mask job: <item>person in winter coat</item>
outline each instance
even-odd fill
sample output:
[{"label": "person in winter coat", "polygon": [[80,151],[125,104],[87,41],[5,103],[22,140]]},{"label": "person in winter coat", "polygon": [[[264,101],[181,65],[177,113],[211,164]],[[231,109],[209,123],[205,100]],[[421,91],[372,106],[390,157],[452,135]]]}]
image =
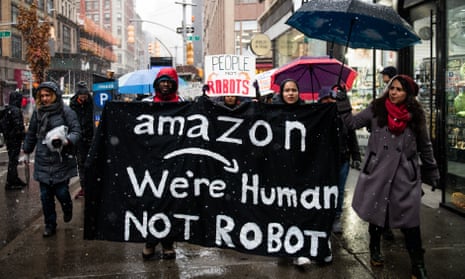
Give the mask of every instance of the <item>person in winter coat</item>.
[{"label": "person in winter coat", "polygon": [[70,103],[70,108],[75,111],[80,125],[81,131],[81,139],[77,145],[76,156],[77,156],[78,170],[81,188],[76,197],[76,198],[84,196],[85,188],[85,184],[84,165],[93,139],[94,131],[93,108],[93,100],[88,88],[85,82],[79,82],[77,85],[77,89],[75,95],[71,98]]},{"label": "person in winter coat", "polygon": [[[339,145],[340,149],[340,167],[338,187],[338,196],[337,201],[336,214],[332,229],[333,233],[342,233],[341,214],[342,216],[344,198],[345,186],[349,170],[349,166],[352,158],[352,167],[355,169],[360,170],[361,156],[357,138],[355,130],[349,129],[341,121],[339,124],[341,128],[340,129]],[[332,103],[336,102],[335,93],[330,87],[324,87],[319,91],[318,100],[319,103]]]},{"label": "person in winter coat", "polygon": [[49,237],[55,234],[57,225],[56,221],[57,215],[55,209],[55,196],[61,204],[63,212],[63,218],[64,222],[70,222],[72,218],[72,211],[73,207],[71,197],[69,191],[69,184],[70,178],[77,175],[77,170],[76,159],[73,150],[79,140],[81,135],[79,122],[74,111],[64,104],[62,99],[62,95],[56,83],[49,81],[41,83],[37,89],[36,100],[36,107],[32,115],[30,123],[23,146],[24,153],[29,154],[35,150],[34,179],[38,181],[40,185],[40,193],[44,217],[45,229],[43,235],[45,237]]},{"label": "person in winter coat", "polygon": [[[183,100],[178,94],[178,74],[174,68],[162,68],[158,73],[154,81],[153,86],[156,95],[152,98],[154,102],[182,102]],[[161,239],[162,249],[162,259],[169,260],[176,258],[176,253],[174,249],[174,241],[171,239]],[[155,247],[157,243],[151,241],[147,241],[144,248],[142,252],[143,259],[148,259],[152,258],[155,254]]]},{"label": "person in winter coat", "polygon": [[425,113],[421,105],[416,99],[419,90],[418,85],[407,75],[397,75],[392,78],[382,96],[371,103],[368,108],[355,115],[351,114],[351,105],[343,89],[338,92],[337,101],[338,110],[342,115],[345,123],[349,128],[356,129],[363,127],[369,127],[371,131],[366,152],[366,157],[354,193],[352,207],[360,218],[368,222],[370,239],[369,243],[371,262],[372,266],[381,266],[384,262],[380,247],[380,238],[384,227],[400,228],[405,237],[405,244],[411,260],[412,268],[412,278],[426,278],[426,272],[420,227],[420,212],[422,192],[421,186],[423,181],[432,185],[434,189],[438,185],[439,173],[433,153],[432,145],[427,131]]},{"label": "person in winter coat", "polygon": [[23,96],[18,92],[11,92],[9,99],[9,105],[5,108],[2,126],[4,136],[8,153],[8,159],[9,157],[8,166],[7,179],[5,187],[6,190],[19,189],[28,185],[18,177],[18,161],[22,143],[25,135],[25,130],[23,116],[21,109],[21,107]]}]

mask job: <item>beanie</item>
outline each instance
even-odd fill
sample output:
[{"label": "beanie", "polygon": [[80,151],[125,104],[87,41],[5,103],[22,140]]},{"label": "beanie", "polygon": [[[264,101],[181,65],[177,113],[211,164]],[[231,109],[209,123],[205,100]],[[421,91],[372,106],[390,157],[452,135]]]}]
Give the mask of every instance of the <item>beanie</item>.
[{"label": "beanie", "polygon": [[419,87],[415,81],[410,77],[406,75],[401,74],[396,76],[397,77],[404,80],[407,85],[408,88],[405,88],[408,95],[409,94],[415,96],[417,96],[419,91]]}]

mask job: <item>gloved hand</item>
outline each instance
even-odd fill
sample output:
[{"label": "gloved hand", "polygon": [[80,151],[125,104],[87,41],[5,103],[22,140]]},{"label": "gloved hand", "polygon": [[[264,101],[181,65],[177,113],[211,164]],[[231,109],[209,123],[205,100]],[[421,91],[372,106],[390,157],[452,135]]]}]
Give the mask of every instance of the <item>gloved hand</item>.
[{"label": "gloved hand", "polygon": [[333,90],[336,91],[336,100],[341,101],[343,101],[347,99],[347,92],[345,88],[341,86],[337,85],[335,85]]},{"label": "gloved hand", "polygon": [[352,166],[352,168],[360,171],[361,169],[361,162],[359,160],[355,160],[353,161],[352,162],[351,168]]},{"label": "gloved hand", "polygon": [[335,89],[337,90],[336,95],[336,101],[337,109],[339,113],[343,113],[350,112],[352,109],[350,101],[348,97],[347,98],[347,93],[345,89],[343,87],[339,86],[338,85]]},{"label": "gloved hand", "polygon": [[207,95],[206,94],[209,90],[209,85],[208,84],[204,84],[202,87],[202,88],[203,95]]}]

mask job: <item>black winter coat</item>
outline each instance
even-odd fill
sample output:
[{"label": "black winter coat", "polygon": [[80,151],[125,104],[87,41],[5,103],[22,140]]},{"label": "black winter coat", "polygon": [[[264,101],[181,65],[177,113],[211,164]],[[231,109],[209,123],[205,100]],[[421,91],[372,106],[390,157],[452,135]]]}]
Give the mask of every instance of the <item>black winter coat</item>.
[{"label": "black winter coat", "polygon": [[[77,162],[74,154],[66,152],[71,146],[76,145],[80,138],[80,126],[75,112],[65,105],[63,105],[63,109],[52,113],[48,117],[47,131],[59,126],[64,125],[68,127],[68,133],[67,138],[71,145],[63,148],[62,152],[51,151],[43,141],[43,138],[39,138],[38,133],[39,125],[37,109],[33,112],[28,130],[24,142],[23,149],[26,154],[32,153],[35,147],[34,179],[40,182],[48,184],[56,184],[68,180],[72,177],[77,176]],[[63,100],[59,99],[60,103]]]},{"label": "black winter coat", "polygon": [[86,102],[82,103],[82,104],[78,102],[78,95],[76,94],[71,98],[70,103],[70,108],[75,111],[81,128],[81,140],[82,142],[90,145],[92,141],[94,133],[93,107],[93,101],[92,97],[89,93]]},{"label": "black winter coat", "polygon": [[21,109],[22,95],[17,92],[10,93],[9,104],[5,109],[4,113],[6,114],[4,118],[5,123],[3,124],[4,130],[3,132],[7,145],[16,143],[20,145],[24,138],[25,134],[24,120]]}]

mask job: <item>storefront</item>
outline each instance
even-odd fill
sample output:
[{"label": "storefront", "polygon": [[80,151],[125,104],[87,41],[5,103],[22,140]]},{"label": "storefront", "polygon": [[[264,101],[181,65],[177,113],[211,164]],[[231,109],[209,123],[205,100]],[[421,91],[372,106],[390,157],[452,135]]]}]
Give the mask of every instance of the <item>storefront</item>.
[{"label": "storefront", "polygon": [[[441,174],[440,184],[444,188],[440,205],[465,217],[465,4],[463,0],[392,0],[392,4],[399,14],[412,24],[415,30],[422,40],[420,44],[396,52],[376,50],[349,50],[348,64],[356,68],[359,73],[357,84],[353,88],[352,93],[363,99],[361,103],[370,101],[369,92],[376,92],[373,88],[378,88],[378,95],[383,86],[378,79],[377,73],[383,66],[395,65],[400,73],[411,75],[420,86],[419,100],[425,108],[428,126]],[[317,56],[330,54],[327,43],[306,37],[302,34],[286,25],[285,21],[301,6],[301,1],[275,1],[259,20],[262,32],[272,40],[273,58],[273,66],[278,67],[302,55]],[[334,57],[338,58],[340,54],[334,53]]]},{"label": "storefront", "polygon": [[[441,184],[444,188],[441,205],[465,217],[465,3],[461,0],[428,1],[406,0],[398,8],[398,12],[409,18],[415,30],[422,39],[422,43],[414,47],[412,52],[404,51],[400,56],[406,58],[407,62],[399,61],[402,70],[413,75],[420,86],[419,99],[424,106],[427,113],[427,119],[436,155],[441,171]],[[409,61],[408,57],[414,57]]]}]

